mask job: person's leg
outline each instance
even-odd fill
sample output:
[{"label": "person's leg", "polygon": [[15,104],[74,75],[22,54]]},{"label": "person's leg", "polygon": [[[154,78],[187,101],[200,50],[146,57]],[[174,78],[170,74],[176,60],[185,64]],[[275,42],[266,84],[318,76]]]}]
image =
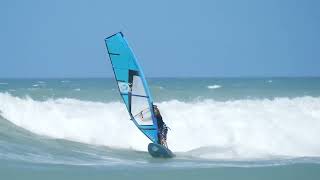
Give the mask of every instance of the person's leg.
[{"label": "person's leg", "polygon": [[161,145],[163,145],[163,138],[162,129],[159,129],[158,136],[158,143]]},{"label": "person's leg", "polygon": [[158,132],[158,144],[162,144],[162,137],[161,132]]},{"label": "person's leg", "polygon": [[165,143],[167,148],[168,148],[167,141],[167,135],[168,129],[166,127],[165,132],[165,136],[164,134],[165,138]]}]

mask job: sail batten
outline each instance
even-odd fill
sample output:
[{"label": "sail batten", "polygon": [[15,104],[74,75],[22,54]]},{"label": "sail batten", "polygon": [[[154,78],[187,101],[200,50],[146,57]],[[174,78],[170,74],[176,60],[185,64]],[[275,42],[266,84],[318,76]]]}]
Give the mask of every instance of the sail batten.
[{"label": "sail batten", "polygon": [[112,66],[114,74],[117,84],[119,92],[126,106],[128,112],[131,119],[134,123],[149,139],[155,143],[158,143],[158,129],[157,125],[156,120],[153,113],[153,103],[151,95],[144,75],[142,69],[122,33],[120,32],[105,39],[105,41],[108,53]]}]

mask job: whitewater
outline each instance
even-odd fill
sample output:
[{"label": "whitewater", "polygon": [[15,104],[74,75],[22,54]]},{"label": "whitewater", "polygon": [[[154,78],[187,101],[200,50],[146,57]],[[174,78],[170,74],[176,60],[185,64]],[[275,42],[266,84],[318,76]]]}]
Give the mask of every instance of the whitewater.
[{"label": "whitewater", "polygon": [[[282,156],[300,157],[307,156],[320,156],[320,144],[314,139],[320,136],[320,98],[307,97],[291,98],[277,98],[273,100],[239,100],[222,102],[211,100],[206,100],[198,102],[183,102],[175,100],[156,103],[162,110],[163,117],[170,128],[168,143],[174,152],[188,152],[192,155],[206,158],[223,159],[264,158]],[[63,139],[85,143],[117,148],[128,148],[140,151],[145,151],[149,141],[143,134],[138,131],[132,122],[130,122],[122,103],[118,102],[100,103],[66,98],[62,99],[51,99],[44,101],[36,101],[29,97],[21,98],[12,96],[8,93],[0,93],[0,108],[2,117],[18,126],[36,134],[47,136],[51,138]]]}]

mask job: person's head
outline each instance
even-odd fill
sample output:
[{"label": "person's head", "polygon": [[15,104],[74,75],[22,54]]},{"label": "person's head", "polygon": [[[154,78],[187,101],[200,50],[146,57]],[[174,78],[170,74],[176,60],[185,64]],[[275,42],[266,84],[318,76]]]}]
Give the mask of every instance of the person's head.
[{"label": "person's head", "polygon": [[155,105],[153,105],[153,107],[155,115],[159,115],[160,113],[160,112],[157,106]]}]

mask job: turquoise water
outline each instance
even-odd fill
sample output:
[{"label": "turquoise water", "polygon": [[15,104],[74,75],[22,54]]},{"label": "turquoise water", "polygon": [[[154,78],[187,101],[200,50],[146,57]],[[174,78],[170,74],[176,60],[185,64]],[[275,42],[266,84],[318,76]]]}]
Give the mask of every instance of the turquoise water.
[{"label": "turquoise water", "polygon": [[148,141],[134,126],[129,120],[117,91],[114,80],[110,79],[0,79],[0,174],[5,179],[137,179],[161,179],[165,178],[174,179],[318,179],[320,175],[320,144],[317,140],[320,134],[320,78],[154,78],[148,80],[155,102],[160,108],[166,122],[172,130],[168,134],[168,145],[178,157],[167,160],[151,158],[146,151]]},{"label": "turquoise water", "polygon": [[[208,99],[212,99],[224,101],[228,100],[243,99],[286,97],[320,96],[320,78],[150,78],[148,81],[150,85],[151,91],[154,96],[155,101],[166,101],[174,99],[184,101],[188,101]],[[117,88],[113,79],[110,78],[106,79],[26,79],[0,79],[0,90],[18,96],[23,96],[28,95],[34,98],[44,100],[48,98],[62,98],[66,97],[92,101],[106,102],[119,100],[117,92]]]}]

